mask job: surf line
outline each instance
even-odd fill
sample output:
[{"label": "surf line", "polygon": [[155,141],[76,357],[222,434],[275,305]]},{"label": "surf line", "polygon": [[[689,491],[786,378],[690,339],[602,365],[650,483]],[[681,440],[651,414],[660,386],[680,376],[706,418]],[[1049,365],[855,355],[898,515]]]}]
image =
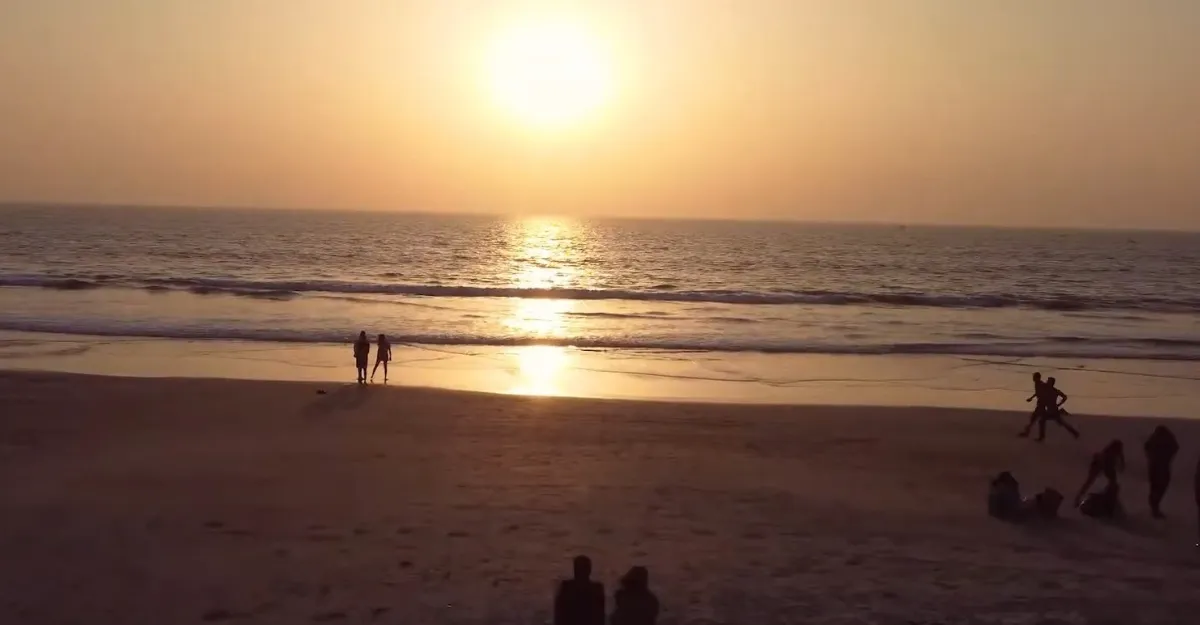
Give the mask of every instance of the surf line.
[{"label": "surf line", "polygon": [[1066,371],[1100,373],[1104,374],[1163,379],[1168,379],[1200,382],[1200,377],[1181,375],[1151,373],[1092,368],[1085,365],[1080,365],[1064,367],[1053,367],[1042,364],[1028,363],[1000,360],[992,360],[981,358],[960,357],[961,361],[984,364],[1035,369],[1055,369]]}]

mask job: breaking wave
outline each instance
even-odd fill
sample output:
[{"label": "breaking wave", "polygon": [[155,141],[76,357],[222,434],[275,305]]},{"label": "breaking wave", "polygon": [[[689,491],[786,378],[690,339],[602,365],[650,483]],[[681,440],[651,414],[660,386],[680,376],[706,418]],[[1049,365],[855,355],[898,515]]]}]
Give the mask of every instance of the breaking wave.
[{"label": "breaking wave", "polygon": [[706,304],[915,307],[959,309],[992,309],[1019,308],[1078,313],[1082,311],[1135,311],[1169,313],[1200,313],[1200,299],[1155,297],[1142,298],[994,293],[955,294],[914,292],[848,292],[821,290],[782,290],[760,291],[728,290],[684,290],[670,284],[647,289],[627,289],[537,288],[374,283],[322,280],[288,281],[247,280],[212,278],[161,278],[123,279],[110,276],[98,276],[89,278],[0,275],[0,287],[32,287],[60,290],[84,290],[102,288],[138,288],[154,291],[184,291],[200,295],[227,295],[276,300],[289,300],[309,294],[373,295],[419,298],[501,298],[685,302]]}]

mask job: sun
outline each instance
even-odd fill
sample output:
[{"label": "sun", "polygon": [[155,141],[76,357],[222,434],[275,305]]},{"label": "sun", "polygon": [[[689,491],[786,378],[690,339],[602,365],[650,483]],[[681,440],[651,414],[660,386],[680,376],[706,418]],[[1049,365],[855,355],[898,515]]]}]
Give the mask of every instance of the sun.
[{"label": "sun", "polygon": [[599,37],[582,23],[563,18],[545,18],[516,22],[498,34],[487,53],[487,77],[492,96],[500,106],[522,122],[540,128],[556,128],[579,123],[595,113],[609,99],[612,89],[611,63],[605,47]]}]

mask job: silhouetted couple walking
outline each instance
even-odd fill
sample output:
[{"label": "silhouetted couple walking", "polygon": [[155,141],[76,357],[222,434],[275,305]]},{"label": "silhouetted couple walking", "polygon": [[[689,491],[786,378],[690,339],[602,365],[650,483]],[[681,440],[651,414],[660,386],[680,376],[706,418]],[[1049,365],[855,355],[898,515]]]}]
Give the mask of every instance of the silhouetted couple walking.
[{"label": "silhouetted couple walking", "polygon": [[[561,582],[554,600],[554,625],[605,625],[605,593],[603,583],[591,581],[592,565],[590,558],[578,555],[574,560],[574,574],[572,579]],[[620,579],[620,587],[614,594],[614,608],[609,625],[656,625],[659,608],[657,597],[649,590],[649,572],[644,566],[634,566]]]},{"label": "silhouetted couple walking", "polygon": [[[365,331],[361,331],[355,343],[353,349],[357,373],[357,384],[367,384],[367,370],[371,345]],[[388,364],[391,359],[391,349],[389,341],[384,334],[379,334],[377,339],[376,360],[374,368],[371,372],[370,378],[372,382],[381,363],[384,370],[384,382],[388,382]]]},{"label": "silhouetted couple walking", "polygon": [[1038,425],[1038,434],[1037,441],[1044,441],[1047,422],[1053,421],[1071,433],[1077,439],[1081,434],[1062,417],[1069,414],[1062,408],[1069,397],[1056,387],[1056,379],[1052,376],[1043,382],[1041,372],[1033,373],[1034,393],[1026,401],[1030,402],[1036,400],[1037,404],[1026,427],[1020,433],[1020,437],[1028,437],[1034,425]]}]

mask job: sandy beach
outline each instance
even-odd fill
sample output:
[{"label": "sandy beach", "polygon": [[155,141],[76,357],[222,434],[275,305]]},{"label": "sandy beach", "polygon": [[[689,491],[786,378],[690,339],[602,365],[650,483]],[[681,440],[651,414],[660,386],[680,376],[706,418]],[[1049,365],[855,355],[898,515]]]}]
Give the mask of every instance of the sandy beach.
[{"label": "sandy beach", "polygon": [[[1200,441],[1200,422],[1170,422],[1182,445],[1163,522],[1150,519],[1140,444],[1157,420],[1078,416],[1082,442],[1053,429],[1043,445],[1015,437],[1022,414],[951,409],[751,406],[545,398],[320,383],[118,378],[11,372],[0,375],[0,545],[0,623],[548,623],[551,592],[577,552],[591,555],[608,590],[629,565],[646,564],[663,607],[661,623],[1186,623],[1200,606],[1196,522],[1191,480]],[[985,484],[998,470],[1011,469],[1028,492],[1051,484],[1069,495],[1080,484],[1089,453],[1115,435],[1132,447],[1124,487],[1130,519],[1109,525],[1069,511],[1054,525],[1008,525],[985,516]]]}]

